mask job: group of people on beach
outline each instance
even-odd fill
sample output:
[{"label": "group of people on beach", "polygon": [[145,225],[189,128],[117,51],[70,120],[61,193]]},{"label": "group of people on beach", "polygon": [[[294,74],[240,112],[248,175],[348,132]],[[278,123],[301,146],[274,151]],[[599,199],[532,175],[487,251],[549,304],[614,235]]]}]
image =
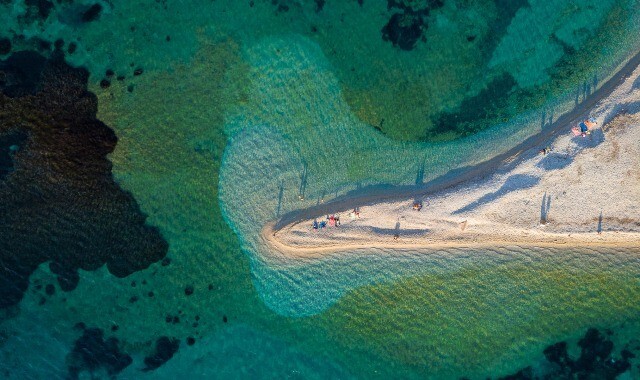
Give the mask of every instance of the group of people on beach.
[{"label": "group of people on beach", "polygon": [[[312,224],[312,228],[315,230],[322,229],[326,228],[327,226],[332,227],[337,227],[341,225],[340,216],[336,214],[326,215],[326,220],[319,221],[315,218]],[[349,217],[353,220],[360,217],[360,213],[359,208],[355,207],[349,214]]]},{"label": "group of people on beach", "polygon": [[[578,136],[585,137],[591,134],[591,130],[598,124],[593,117],[588,119],[581,122],[576,126],[572,127],[571,130],[574,136]],[[539,150],[539,154],[546,155],[551,151],[551,147],[546,147]]]},{"label": "group of people on beach", "polygon": [[334,214],[330,215],[327,215],[327,220],[323,220],[319,222],[315,218],[312,224],[313,230],[322,229],[328,226],[332,227],[336,227],[340,226],[340,220],[339,215],[335,215]]},{"label": "group of people on beach", "polygon": [[576,136],[586,137],[597,124],[597,123],[594,118],[590,118],[586,120],[583,120],[585,121],[579,123],[578,126],[573,127],[572,130],[573,134]]}]

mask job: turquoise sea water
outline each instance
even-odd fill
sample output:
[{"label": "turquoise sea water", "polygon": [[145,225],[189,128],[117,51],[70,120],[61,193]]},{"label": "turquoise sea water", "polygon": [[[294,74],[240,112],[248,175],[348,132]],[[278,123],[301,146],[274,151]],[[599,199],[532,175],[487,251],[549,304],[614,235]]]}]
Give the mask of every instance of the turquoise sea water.
[{"label": "turquoise sea water", "polygon": [[[116,337],[119,349],[133,358],[117,378],[498,378],[530,366],[537,375],[555,370],[542,353],[549,345],[566,340],[571,357],[579,356],[578,342],[589,328],[597,328],[613,345],[611,356],[621,361],[623,349],[638,354],[640,267],[637,250],[617,251],[556,250],[501,247],[484,252],[461,250],[446,252],[343,252],[323,259],[292,262],[270,256],[258,236],[263,224],[291,210],[310,206],[369,185],[401,185],[425,183],[458,168],[477,163],[517,144],[581,102],[639,50],[640,6],[636,1],[384,1],[218,1],[204,2],[102,2],[94,21],[85,16],[94,2],[54,2],[45,16],[46,2],[0,1],[0,38],[10,38],[13,50],[39,50],[45,56],[54,48],[41,45],[61,39],[68,63],[89,70],[89,88],[98,98],[98,118],[114,131],[119,141],[109,157],[115,181],[135,198],[149,225],[157,227],[168,244],[168,262],[159,262],[120,279],[103,267],[93,271],[80,270],[77,288],[64,293],[46,262],[37,268],[20,304],[4,309],[0,326],[0,376],[4,378],[65,378],[78,359],[69,354],[83,331],[76,323],[102,329],[105,338]],[[176,354],[154,371],[141,371],[161,335],[181,340]],[[83,363],[81,376],[109,377],[104,366]],[[637,360],[631,359],[632,367],[622,376],[638,378]],[[48,284],[55,286],[52,296],[45,292]],[[602,371],[593,378],[608,378]]]}]

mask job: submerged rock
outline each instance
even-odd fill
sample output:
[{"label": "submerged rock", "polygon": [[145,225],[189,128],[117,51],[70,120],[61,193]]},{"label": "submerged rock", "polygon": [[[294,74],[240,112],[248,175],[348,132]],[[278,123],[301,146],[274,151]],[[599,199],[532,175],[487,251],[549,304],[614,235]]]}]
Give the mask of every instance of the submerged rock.
[{"label": "submerged rock", "polygon": [[387,9],[395,11],[385,26],[381,30],[383,40],[391,42],[394,46],[407,51],[412,50],[415,46],[418,40],[424,40],[424,32],[428,27],[427,18],[432,10],[442,7],[445,3],[441,0],[412,1],[410,0],[388,0]]},{"label": "submerged rock", "polygon": [[55,293],[55,286],[52,284],[47,284],[45,288],[45,293],[49,296],[53,296]]},{"label": "submerged rock", "polygon": [[174,338],[163,336],[156,341],[156,345],[155,352],[150,356],[145,357],[144,362],[146,366],[142,371],[150,371],[156,369],[171,359],[178,349],[180,344],[180,341]]},{"label": "submerged rock", "polygon": [[540,378],[549,379],[615,379],[630,369],[631,365],[630,360],[636,356],[625,348],[621,352],[621,358],[611,357],[614,347],[613,342],[605,337],[596,328],[590,328],[579,342],[580,356],[574,360],[569,354],[568,344],[564,342],[559,342],[549,346],[542,352],[551,366],[545,370],[545,374],[535,374],[531,367],[527,367],[514,374],[501,378],[501,380],[514,379],[536,379]]},{"label": "submerged rock", "polygon": [[100,15],[103,8],[101,4],[97,3],[95,4],[94,4],[85,11],[83,12],[82,17],[82,21],[85,22],[91,22],[97,20]]},{"label": "submerged rock", "polygon": [[5,55],[10,53],[12,48],[12,44],[10,39],[6,38],[0,38],[0,55]]},{"label": "submerged rock", "polygon": [[89,328],[84,330],[83,335],[76,341],[72,350],[67,356],[67,364],[70,378],[75,379],[79,378],[80,373],[84,371],[89,372],[93,377],[93,373],[101,369],[106,370],[107,374],[112,377],[116,375],[132,363],[132,358],[127,353],[121,352],[118,346],[118,339],[111,337],[105,340],[102,330],[97,328]]},{"label": "submerged rock", "polygon": [[26,0],[25,3],[28,7],[36,8],[39,18],[44,20],[48,17],[54,5],[51,1],[45,0]]},{"label": "submerged rock", "polygon": [[77,48],[77,44],[74,42],[72,42],[68,45],[67,50],[68,54],[74,54]]},{"label": "submerged rock", "polygon": [[388,22],[382,29],[382,34],[383,40],[392,42],[393,46],[397,46],[404,50],[412,50],[414,47],[416,42],[421,38],[423,30],[426,26],[419,15],[415,15],[411,13],[407,14],[395,13]]}]

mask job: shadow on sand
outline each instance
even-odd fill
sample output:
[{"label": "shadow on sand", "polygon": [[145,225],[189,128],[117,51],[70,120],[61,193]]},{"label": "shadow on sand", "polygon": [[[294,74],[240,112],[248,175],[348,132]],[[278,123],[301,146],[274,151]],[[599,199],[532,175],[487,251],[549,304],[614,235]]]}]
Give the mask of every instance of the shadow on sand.
[{"label": "shadow on sand", "polygon": [[382,235],[387,235],[392,236],[396,239],[401,236],[417,236],[425,234],[429,232],[429,229],[400,229],[400,223],[398,220],[394,228],[387,228],[371,227],[371,231],[375,234]]},{"label": "shadow on sand", "polygon": [[539,178],[531,175],[516,174],[509,177],[501,187],[497,191],[486,194],[475,201],[453,212],[453,214],[458,214],[472,211],[481,206],[491,202],[509,193],[517,190],[529,188],[534,186],[539,182]]},{"label": "shadow on sand", "polygon": [[600,234],[602,233],[602,225],[603,217],[602,210],[599,215],[597,229],[597,233]]},{"label": "shadow on sand", "polygon": [[563,169],[567,166],[573,161],[573,156],[555,153],[548,154],[541,160],[535,165],[542,169],[547,171]]},{"label": "shadow on sand", "polygon": [[551,202],[551,195],[547,196],[546,191],[543,196],[541,204],[540,219],[540,224],[543,225],[547,224],[548,218],[548,213],[550,208]]},{"label": "shadow on sand", "polygon": [[581,148],[590,148],[595,147],[605,141],[605,137],[602,128],[597,128],[592,130],[590,134],[585,137],[578,136],[574,137],[574,141],[577,146]]}]

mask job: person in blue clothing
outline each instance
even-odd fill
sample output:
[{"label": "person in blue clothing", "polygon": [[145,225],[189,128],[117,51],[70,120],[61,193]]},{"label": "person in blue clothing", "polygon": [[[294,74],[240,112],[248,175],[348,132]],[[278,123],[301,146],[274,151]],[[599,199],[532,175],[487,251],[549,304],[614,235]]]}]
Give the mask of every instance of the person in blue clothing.
[{"label": "person in blue clothing", "polygon": [[582,122],[579,124],[580,130],[580,131],[583,137],[588,133],[589,129],[585,123],[586,122]]},{"label": "person in blue clothing", "polygon": [[579,124],[581,136],[584,137],[589,134],[590,134],[590,130],[594,128],[597,124],[597,123],[594,118],[589,118]]}]

